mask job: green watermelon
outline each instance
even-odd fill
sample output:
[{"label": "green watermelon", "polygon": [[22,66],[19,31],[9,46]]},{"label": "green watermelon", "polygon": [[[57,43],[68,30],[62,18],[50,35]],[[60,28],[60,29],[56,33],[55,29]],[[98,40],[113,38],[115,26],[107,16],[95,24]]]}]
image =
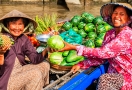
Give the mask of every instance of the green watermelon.
[{"label": "green watermelon", "polygon": [[96,17],[95,17],[93,21],[94,25],[97,25],[105,23],[104,22],[102,17],[100,16]]},{"label": "green watermelon", "polygon": [[83,12],[81,15],[83,18],[89,15],[89,13],[87,12]]},{"label": "green watermelon", "polygon": [[63,28],[66,30],[70,30],[68,29],[72,28],[72,24],[71,23],[67,21],[68,22],[66,22],[62,25],[62,29]]},{"label": "green watermelon", "polygon": [[85,18],[81,18],[80,22],[88,23],[87,22]]},{"label": "green watermelon", "polygon": [[96,37],[94,41],[96,47],[101,47],[102,45],[103,39],[99,37]]},{"label": "green watermelon", "polygon": [[97,36],[103,39],[104,39],[104,37],[106,33],[99,33]]},{"label": "green watermelon", "polygon": [[98,25],[96,30],[97,34],[101,33],[105,33],[106,31],[105,27],[103,26],[105,25],[100,25],[102,24]]},{"label": "green watermelon", "polygon": [[104,26],[106,30],[107,31],[111,30],[113,27],[107,23],[105,23]]},{"label": "green watermelon", "polygon": [[80,20],[74,17],[75,18],[72,18],[70,22],[71,22],[72,26],[77,26],[79,24]]},{"label": "green watermelon", "polygon": [[89,32],[87,35],[89,39],[93,39],[94,40],[97,36],[96,32]]},{"label": "green watermelon", "polygon": [[87,33],[92,31],[93,33],[95,30],[95,25],[93,23],[89,23],[87,24],[86,24],[84,28],[85,32],[87,32]]},{"label": "green watermelon", "polygon": [[89,39],[83,44],[88,47],[95,48],[94,40],[90,39]]},{"label": "green watermelon", "polygon": [[84,39],[86,37],[87,33],[82,29],[81,28],[78,32],[78,34],[80,34]]},{"label": "green watermelon", "polygon": [[72,18],[75,18],[79,20],[80,21],[82,17],[78,15],[76,15]]},{"label": "green watermelon", "polygon": [[78,25],[78,29],[83,29],[86,24],[84,22],[80,22]]},{"label": "green watermelon", "polygon": [[78,31],[78,27],[73,27],[73,30],[78,33],[79,29]]},{"label": "green watermelon", "polygon": [[95,17],[91,14],[87,15],[85,18],[87,23],[92,23]]}]

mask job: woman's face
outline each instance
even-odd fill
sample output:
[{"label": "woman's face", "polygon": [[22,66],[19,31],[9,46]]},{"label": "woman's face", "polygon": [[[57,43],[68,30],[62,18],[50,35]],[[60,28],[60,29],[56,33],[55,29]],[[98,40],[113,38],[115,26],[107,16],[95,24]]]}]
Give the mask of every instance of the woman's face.
[{"label": "woman's face", "polygon": [[10,32],[10,34],[11,34],[15,37],[16,37],[20,36],[23,32],[24,28],[24,24],[22,19],[21,18],[16,21],[9,22],[8,27],[8,28]]},{"label": "woman's face", "polygon": [[130,20],[129,16],[128,16],[126,11],[125,8],[120,6],[121,7],[117,7],[114,11],[112,15],[112,22],[115,27],[119,27],[121,25],[126,23]]}]

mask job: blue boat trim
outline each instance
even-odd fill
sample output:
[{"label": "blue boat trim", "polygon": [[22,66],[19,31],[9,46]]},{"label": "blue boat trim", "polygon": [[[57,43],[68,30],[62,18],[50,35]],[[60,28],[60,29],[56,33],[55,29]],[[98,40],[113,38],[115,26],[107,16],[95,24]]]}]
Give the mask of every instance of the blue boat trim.
[{"label": "blue boat trim", "polygon": [[58,89],[59,90],[86,90],[86,88],[90,85],[96,80],[103,74],[107,72],[108,67],[109,63],[107,62],[105,62],[105,63],[97,67],[91,67],[85,70],[76,76],[74,77]]}]

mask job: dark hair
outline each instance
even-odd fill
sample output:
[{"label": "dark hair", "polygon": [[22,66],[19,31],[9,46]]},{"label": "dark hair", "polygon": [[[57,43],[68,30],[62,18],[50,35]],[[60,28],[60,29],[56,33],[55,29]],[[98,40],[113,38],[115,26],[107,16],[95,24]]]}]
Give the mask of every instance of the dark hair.
[{"label": "dark hair", "polygon": [[10,17],[12,18],[7,18],[3,20],[3,23],[6,28],[10,21],[11,22],[16,21],[20,19],[22,19],[23,23],[24,23],[24,27],[26,27],[28,25],[29,21],[27,18],[17,17]]}]

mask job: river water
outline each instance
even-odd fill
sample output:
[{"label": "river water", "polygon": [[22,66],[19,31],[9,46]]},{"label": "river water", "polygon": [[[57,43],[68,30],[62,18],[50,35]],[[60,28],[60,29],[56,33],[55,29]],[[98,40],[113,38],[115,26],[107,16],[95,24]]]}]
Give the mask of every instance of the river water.
[{"label": "river water", "polygon": [[0,4],[0,17],[1,17],[10,11],[14,9],[16,9],[22,12],[23,12],[33,18],[37,15],[41,15],[40,16],[44,14],[45,13],[51,14],[52,13],[57,13],[58,17],[57,21],[58,20],[59,21],[67,20],[71,19],[74,15],[81,15],[81,13],[85,11],[90,13],[94,15],[95,16],[99,16],[100,14],[100,6],[101,8],[102,4],[95,4],[79,5],[67,4],[67,7],[63,5],[57,5],[56,2],[50,2],[52,3],[40,4],[30,4],[26,3],[26,4],[21,3],[15,4]]}]

